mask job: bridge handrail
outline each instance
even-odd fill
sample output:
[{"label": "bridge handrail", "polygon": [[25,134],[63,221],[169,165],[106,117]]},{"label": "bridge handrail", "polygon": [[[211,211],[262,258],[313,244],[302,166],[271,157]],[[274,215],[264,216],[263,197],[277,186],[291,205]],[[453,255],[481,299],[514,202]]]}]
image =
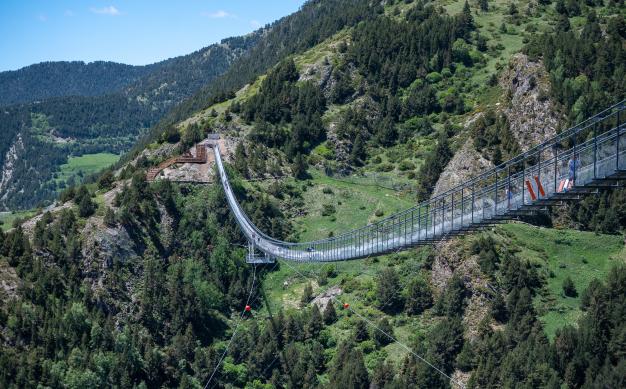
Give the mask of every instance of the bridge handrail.
[{"label": "bridge handrail", "polygon": [[[445,218],[445,199],[449,196],[453,196],[491,176],[496,176],[505,170],[509,171],[510,166],[523,162],[528,158],[540,153],[566,139],[579,134],[583,131],[626,109],[626,99],[618,103],[537,145],[529,150],[466,181],[442,193],[405,210],[397,212],[385,218],[373,223],[347,231],[337,236],[306,242],[286,242],[271,237],[261,231],[248,217],[241,207],[228,183],[228,179],[219,154],[219,145],[214,145],[218,167],[225,180],[224,185],[231,193],[239,214],[244,218],[245,224],[261,238],[284,248],[307,248],[311,246],[339,242],[361,237],[363,232],[373,233],[381,231],[381,226],[393,222],[392,228],[400,227],[407,223],[408,217],[402,221],[402,217],[425,208],[426,210],[443,209]],[[470,190],[478,198],[487,193],[499,190],[503,182],[493,182]],[[558,163],[558,157],[562,160],[570,154],[577,153],[589,147],[588,142],[583,142],[579,148],[570,149],[559,155],[555,155],[548,159],[542,160],[542,163]],[[527,172],[524,165],[522,172],[507,174],[506,180],[518,180]],[[603,133],[596,137],[596,141],[602,138]],[[429,218],[428,211],[422,217]],[[464,202],[466,197],[464,193],[462,197]],[[531,171],[537,167],[530,166]],[[437,209],[438,202],[442,203]]]}]

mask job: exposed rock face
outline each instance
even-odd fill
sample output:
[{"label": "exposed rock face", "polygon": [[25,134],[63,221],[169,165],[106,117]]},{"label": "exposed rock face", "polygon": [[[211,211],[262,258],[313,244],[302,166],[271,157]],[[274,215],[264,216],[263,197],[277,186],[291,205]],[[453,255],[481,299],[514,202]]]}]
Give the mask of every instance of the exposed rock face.
[{"label": "exposed rock face", "polygon": [[11,191],[11,187],[10,184],[13,177],[14,168],[24,150],[24,145],[22,135],[18,134],[15,140],[5,155],[0,176],[0,201],[4,202]]},{"label": "exposed rock face", "polygon": [[342,289],[338,286],[333,286],[321,294],[317,296],[312,300],[312,304],[316,304],[322,313],[325,310],[329,303],[332,299],[342,294]]},{"label": "exposed rock face", "polygon": [[17,289],[19,285],[20,280],[14,268],[7,263],[5,259],[0,259],[0,305],[6,302],[10,299],[17,297]]},{"label": "exposed rock face", "polygon": [[481,272],[475,255],[469,257],[463,252],[464,248],[458,238],[438,243],[435,248],[436,255],[432,266],[431,281],[435,294],[438,295],[442,293],[453,274],[456,273],[460,275],[464,281],[466,287],[470,293],[464,315],[463,320],[466,330],[466,336],[470,339],[476,338],[478,325],[489,312],[489,305],[487,295],[484,291],[488,290],[487,280]]},{"label": "exposed rock face", "polygon": [[[87,222],[81,233],[83,238],[82,253],[83,261],[82,268],[84,275],[85,281],[91,288],[97,300],[106,305],[109,310],[115,311],[124,310],[123,301],[119,301],[115,294],[121,291],[111,289],[108,279],[110,275],[109,271],[115,262],[125,263],[140,258],[134,249],[134,243],[125,228],[119,226],[115,227],[107,227],[99,217],[92,217]],[[125,286],[129,289],[122,294],[130,297],[133,287],[131,282]]]},{"label": "exposed rock face", "polygon": [[493,163],[485,158],[474,148],[472,139],[468,139],[458,151],[457,151],[440,176],[433,192],[433,196],[440,194],[464,182],[470,178],[492,167]]},{"label": "exposed rock face", "polygon": [[512,132],[517,139],[524,152],[533,146],[555,135],[561,119],[550,99],[547,98],[550,87],[548,75],[542,63],[530,61],[526,55],[519,53],[511,57],[509,67],[500,75],[500,85],[510,93],[511,99],[509,106],[503,110],[508,118]]}]

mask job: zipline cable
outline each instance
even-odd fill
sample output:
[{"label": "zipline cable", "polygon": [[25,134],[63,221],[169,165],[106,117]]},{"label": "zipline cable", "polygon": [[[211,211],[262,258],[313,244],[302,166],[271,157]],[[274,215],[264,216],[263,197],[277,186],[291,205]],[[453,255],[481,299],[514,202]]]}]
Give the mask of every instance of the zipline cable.
[{"label": "zipline cable", "polygon": [[[348,305],[347,308],[353,313],[370,325],[375,329],[389,338],[389,339],[398,344],[402,347],[408,352],[447,378],[453,383],[457,385],[461,388],[465,389],[465,385],[455,380],[449,375],[442,370],[431,363],[421,356],[415,352],[409,347],[403,343],[399,341],[394,337],[379,327],[370,320],[354,310],[353,308]],[[311,279],[303,274],[289,263],[289,261],[284,261],[291,269],[299,274],[304,278],[309,280]],[[342,306],[346,307],[346,305],[340,300],[333,296],[331,296],[332,299]]]},{"label": "zipline cable", "polygon": [[[207,382],[204,386],[204,389],[206,389],[211,382],[226,355],[233,340],[237,333],[239,327],[241,323],[246,311],[245,307],[244,308],[240,316],[234,331],[226,347],[219,360]],[[247,306],[249,303],[253,293],[256,279],[256,264],[253,268],[253,278],[252,283],[245,306]]]}]

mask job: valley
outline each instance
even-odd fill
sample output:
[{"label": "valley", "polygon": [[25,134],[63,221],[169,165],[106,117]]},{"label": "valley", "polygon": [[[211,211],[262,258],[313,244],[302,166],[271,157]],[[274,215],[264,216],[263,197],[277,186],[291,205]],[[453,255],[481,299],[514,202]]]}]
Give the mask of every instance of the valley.
[{"label": "valley", "polygon": [[[0,214],[0,387],[208,387],[258,389],[289,388],[491,388],[512,387],[581,388],[625,386],[624,344],[626,301],[626,191],[617,185],[594,187],[588,176],[590,160],[615,158],[597,134],[621,134],[624,118],[612,112],[581,131],[567,130],[625,98],[626,8],[623,1],[444,0],[426,1],[310,0],[297,11],[248,35],[143,69],[115,67],[120,89],[109,95],[104,85],[76,86],[83,96],[48,96],[50,87],[32,90],[31,98],[47,97],[40,105],[16,94],[0,123],[7,131],[0,149],[4,157],[0,196],[4,208],[17,210]],[[501,174],[478,181],[481,191],[495,186],[506,222],[486,217],[482,199],[483,225],[462,235],[444,234],[445,216],[441,217],[441,231],[431,242],[349,261],[300,263],[266,255],[270,263],[248,264],[248,245],[267,238],[259,233],[252,240],[230,209],[226,195],[232,191],[247,218],[278,247],[335,237],[420,204],[420,213],[433,198],[444,198],[442,216],[459,197],[436,197],[497,165]],[[562,158],[562,174],[579,185],[531,198],[520,174],[556,156]],[[222,187],[210,146],[217,133],[230,187]],[[503,200],[520,198],[531,205],[514,216]],[[507,161],[552,138],[550,146],[522,157],[519,167]],[[324,250],[312,245],[300,250],[311,258]],[[582,163],[564,155],[578,145]],[[568,200],[538,206],[554,194]],[[515,190],[503,184],[511,175],[519,179]],[[569,173],[571,160],[586,169]],[[583,150],[583,141],[597,145]]]}]

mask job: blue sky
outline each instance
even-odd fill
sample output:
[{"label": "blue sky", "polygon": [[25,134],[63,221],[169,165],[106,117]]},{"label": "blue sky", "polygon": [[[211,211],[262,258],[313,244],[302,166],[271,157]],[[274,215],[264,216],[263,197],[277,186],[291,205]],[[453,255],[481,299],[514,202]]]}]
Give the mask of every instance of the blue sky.
[{"label": "blue sky", "polygon": [[96,60],[107,60],[137,65],[141,65],[192,52],[227,37],[245,34],[299,9],[305,0],[171,0],[80,1],[76,0],[0,0],[0,71],[13,70],[41,61],[81,60],[88,62]]}]

